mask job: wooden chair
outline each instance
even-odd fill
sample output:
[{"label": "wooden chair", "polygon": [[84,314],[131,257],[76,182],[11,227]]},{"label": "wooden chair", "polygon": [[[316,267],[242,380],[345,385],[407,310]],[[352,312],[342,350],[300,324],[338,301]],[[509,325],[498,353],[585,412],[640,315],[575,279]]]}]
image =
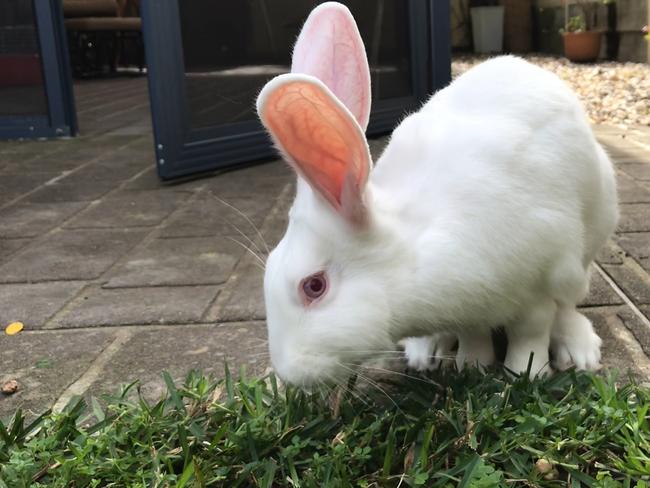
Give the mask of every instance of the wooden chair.
[{"label": "wooden chair", "polygon": [[84,76],[93,72],[102,71],[104,66],[108,66],[111,72],[115,72],[119,63],[124,57],[124,51],[125,41],[130,40],[134,42],[138,54],[137,65],[141,71],[144,65],[144,53],[141,29],[142,24],[139,15],[139,2],[134,0],[64,0],[63,3],[66,29],[68,33],[73,61],[73,67],[75,74]]}]

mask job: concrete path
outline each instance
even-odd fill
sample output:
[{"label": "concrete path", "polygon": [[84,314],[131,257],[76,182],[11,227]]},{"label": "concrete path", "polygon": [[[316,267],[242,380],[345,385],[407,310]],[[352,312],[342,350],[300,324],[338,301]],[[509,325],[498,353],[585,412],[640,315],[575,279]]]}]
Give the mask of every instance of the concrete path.
[{"label": "concrete path", "polygon": [[[0,143],[0,325],[22,320],[26,330],[15,336],[0,335],[0,383],[16,378],[20,389],[14,396],[0,396],[0,418],[6,418],[20,405],[34,413],[54,404],[62,405],[74,394],[97,394],[116,391],[118,384],[140,379],[144,392],[155,398],[163,389],[160,372],[167,369],[178,380],[194,367],[220,376],[224,358],[235,368],[244,364],[251,373],[262,373],[267,367],[263,304],[261,294],[262,273],[255,253],[264,254],[283,234],[294,189],[292,173],[279,161],[173,185],[160,184],[154,172],[151,134],[147,124],[129,120],[119,122],[119,113],[111,130],[90,130],[78,139],[64,141]],[[617,164],[622,215],[619,231],[611,244],[601,254],[585,309],[603,338],[605,364],[650,378],[650,155],[650,129],[595,128],[600,139],[606,144]],[[378,153],[385,140],[372,141],[373,151]]]}]

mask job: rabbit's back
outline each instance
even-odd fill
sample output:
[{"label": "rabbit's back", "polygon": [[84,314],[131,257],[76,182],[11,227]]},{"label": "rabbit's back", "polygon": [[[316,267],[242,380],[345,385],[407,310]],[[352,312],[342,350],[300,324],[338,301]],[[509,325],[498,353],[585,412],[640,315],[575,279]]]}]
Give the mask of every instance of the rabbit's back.
[{"label": "rabbit's back", "polygon": [[482,117],[491,111],[499,115],[525,119],[527,124],[539,123],[550,116],[559,115],[568,111],[574,111],[582,115],[583,111],[574,94],[564,82],[554,74],[515,56],[500,56],[479,64],[458,77],[450,86],[433,97],[423,110],[433,109],[440,104],[444,104],[448,109]]},{"label": "rabbit's back", "polygon": [[605,200],[607,205],[615,206],[614,176],[610,162],[594,136],[579,101],[564,83],[553,74],[516,57],[504,56],[487,61],[467,72],[437,94],[419,111],[406,118],[395,131],[384,153],[378,161],[371,177],[372,182],[393,205],[401,207],[405,215],[416,214],[421,224],[415,233],[432,223],[422,216],[452,217],[460,215],[487,217],[506,222],[539,213],[558,212],[568,219],[581,221],[591,216],[583,210]]},{"label": "rabbit's back", "polygon": [[[614,228],[617,216],[613,171],[606,155],[595,139],[579,102],[565,84],[554,75],[517,58],[506,56],[488,61],[469,71],[436,95],[418,112],[405,119],[395,132],[372,175],[372,181],[383,198],[390,196],[389,205],[400,209],[402,231],[408,238],[419,242],[423,254],[421,270],[425,281],[454,275],[463,290],[492,290],[516,300],[526,300],[525,294],[540,286],[556,266],[588,264]],[[493,304],[488,293],[485,306],[494,310]],[[460,291],[448,286],[450,295]]]}]

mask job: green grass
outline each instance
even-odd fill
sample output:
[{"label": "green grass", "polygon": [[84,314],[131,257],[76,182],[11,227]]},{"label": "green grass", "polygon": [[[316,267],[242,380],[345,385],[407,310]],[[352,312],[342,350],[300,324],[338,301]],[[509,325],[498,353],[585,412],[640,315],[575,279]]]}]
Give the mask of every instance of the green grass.
[{"label": "green grass", "polygon": [[[362,394],[345,395],[334,402],[323,395],[279,389],[273,376],[257,379],[227,377],[215,382],[193,371],[179,387],[165,374],[168,394],[157,403],[148,402],[139,395],[137,383],[124,387],[119,395],[86,405],[82,399],[76,399],[60,414],[47,413],[27,426],[19,411],[7,425],[0,425],[0,488],[10,487],[195,487],[206,486],[397,487],[588,486],[645,488],[650,475],[650,432],[648,414],[650,391],[632,383],[620,387],[614,378],[569,371],[544,380],[510,379],[498,371],[485,376],[475,371],[438,373],[426,378],[402,378],[382,391],[370,388]],[[554,465],[549,479],[544,479],[535,466],[541,458]]]}]

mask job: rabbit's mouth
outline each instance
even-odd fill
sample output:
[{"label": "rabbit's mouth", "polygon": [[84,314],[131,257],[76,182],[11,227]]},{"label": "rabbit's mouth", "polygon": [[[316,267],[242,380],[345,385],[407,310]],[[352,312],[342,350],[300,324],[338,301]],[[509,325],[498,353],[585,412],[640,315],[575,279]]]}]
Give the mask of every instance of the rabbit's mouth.
[{"label": "rabbit's mouth", "polygon": [[320,386],[338,384],[346,382],[350,376],[356,373],[356,366],[344,364],[336,359],[322,355],[296,355],[289,358],[284,358],[281,360],[272,360],[273,368],[275,372],[283,382],[296,386],[309,391]]}]

